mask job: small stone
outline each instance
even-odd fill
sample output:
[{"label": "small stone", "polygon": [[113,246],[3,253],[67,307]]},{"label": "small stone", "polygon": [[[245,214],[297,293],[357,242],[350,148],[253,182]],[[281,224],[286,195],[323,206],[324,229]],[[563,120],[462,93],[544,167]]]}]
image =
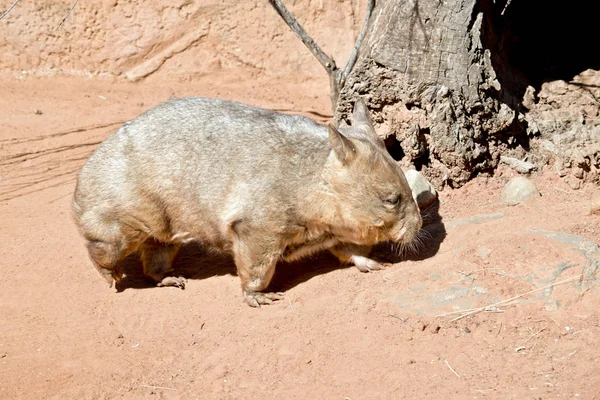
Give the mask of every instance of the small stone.
[{"label": "small stone", "polygon": [[590,214],[595,215],[600,215],[600,192],[595,192],[592,196],[591,201]]},{"label": "small stone", "polygon": [[531,86],[527,86],[527,87],[524,94],[522,104],[529,109],[532,109],[535,105],[535,90],[536,89]]},{"label": "small stone", "polygon": [[42,115],[43,113],[42,111],[38,109],[34,109],[34,114],[38,115]]},{"label": "small stone", "polygon": [[427,179],[422,174],[415,170],[409,170],[405,172],[405,176],[410,187],[414,198],[421,210],[425,209],[434,203],[437,199],[437,193],[435,189]]},{"label": "small stone", "polygon": [[507,205],[513,206],[521,203],[530,197],[541,196],[535,185],[532,181],[524,177],[514,177],[505,186],[502,192],[502,202]]},{"label": "small stone", "polygon": [[566,176],[564,179],[567,184],[574,190],[579,190],[581,187],[581,180],[573,176]]},{"label": "small stone", "polygon": [[488,248],[482,247],[477,250],[477,255],[482,258],[485,259],[492,253],[492,250]]},{"label": "small stone", "polygon": [[568,173],[564,170],[563,165],[563,161],[559,159],[556,159],[554,163],[554,171],[559,177],[563,177]]},{"label": "small stone", "polygon": [[463,331],[468,334],[472,332],[471,331],[468,327],[465,327],[464,326]]},{"label": "small stone", "polygon": [[584,170],[580,167],[574,167],[572,170],[572,175],[579,179],[583,179],[584,177]]},{"label": "small stone", "polygon": [[525,161],[520,160],[516,158],[501,156],[500,161],[507,165],[511,168],[515,170],[516,172],[524,174],[528,174],[537,168],[535,164]]}]

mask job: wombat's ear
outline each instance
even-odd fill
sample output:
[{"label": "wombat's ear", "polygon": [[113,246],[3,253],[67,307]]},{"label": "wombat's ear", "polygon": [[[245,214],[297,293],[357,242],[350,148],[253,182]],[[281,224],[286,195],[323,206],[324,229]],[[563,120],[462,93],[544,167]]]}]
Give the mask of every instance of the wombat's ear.
[{"label": "wombat's ear", "polygon": [[340,132],[332,125],[328,124],[329,139],[332,147],[339,161],[344,165],[348,165],[356,156],[356,149],[353,143]]},{"label": "wombat's ear", "polygon": [[374,132],[374,128],[370,116],[369,111],[363,100],[359,98],[355,103],[354,106],[352,118],[352,127],[367,127],[370,131]]}]

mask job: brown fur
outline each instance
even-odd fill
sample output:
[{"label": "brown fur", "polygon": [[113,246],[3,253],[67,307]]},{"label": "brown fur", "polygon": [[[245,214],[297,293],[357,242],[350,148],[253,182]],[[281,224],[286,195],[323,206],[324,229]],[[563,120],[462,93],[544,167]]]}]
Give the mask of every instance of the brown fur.
[{"label": "brown fur", "polygon": [[111,135],[100,145],[79,173],[73,204],[75,221],[88,243],[89,254],[93,264],[110,284],[123,277],[117,263],[132,252],[139,251],[145,274],[162,286],[184,287],[185,279],[172,276],[172,262],[181,244],[195,240],[209,247],[233,253],[245,299],[253,307],[282,298],[280,293],[265,293],[278,260],[292,261],[329,248],[342,262],[352,263],[364,272],[383,268],[380,264],[368,258],[371,246],[383,241],[411,243],[421,226],[421,217],[403,173],[388,154],[382,141],[375,133],[366,108],[362,102],[356,103],[351,127],[339,130],[331,126],[326,128],[304,117],[284,115],[234,102],[211,99],[187,98],[172,100],[146,112]]}]

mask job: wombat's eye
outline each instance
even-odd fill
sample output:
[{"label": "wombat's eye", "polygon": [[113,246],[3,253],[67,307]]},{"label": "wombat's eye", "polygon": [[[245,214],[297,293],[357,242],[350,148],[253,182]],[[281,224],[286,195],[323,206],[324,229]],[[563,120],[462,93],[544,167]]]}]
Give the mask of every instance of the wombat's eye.
[{"label": "wombat's eye", "polygon": [[399,195],[394,195],[384,199],[384,203],[389,206],[395,206],[399,204],[400,202],[400,195],[398,194]]}]

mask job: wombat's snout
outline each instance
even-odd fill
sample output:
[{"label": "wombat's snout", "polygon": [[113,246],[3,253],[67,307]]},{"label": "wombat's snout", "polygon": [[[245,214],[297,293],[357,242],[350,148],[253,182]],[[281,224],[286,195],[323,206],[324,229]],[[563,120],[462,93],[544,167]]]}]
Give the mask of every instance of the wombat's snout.
[{"label": "wombat's snout", "polygon": [[400,220],[398,224],[398,229],[397,233],[391,235],[393,236],[392,240],[395,242],[405,244],[409,244],[415,241],[418,235],[418,232],[421,230],[423,221],[420,213],[417,207],[414,211],[408,214],[405,218]]}]

